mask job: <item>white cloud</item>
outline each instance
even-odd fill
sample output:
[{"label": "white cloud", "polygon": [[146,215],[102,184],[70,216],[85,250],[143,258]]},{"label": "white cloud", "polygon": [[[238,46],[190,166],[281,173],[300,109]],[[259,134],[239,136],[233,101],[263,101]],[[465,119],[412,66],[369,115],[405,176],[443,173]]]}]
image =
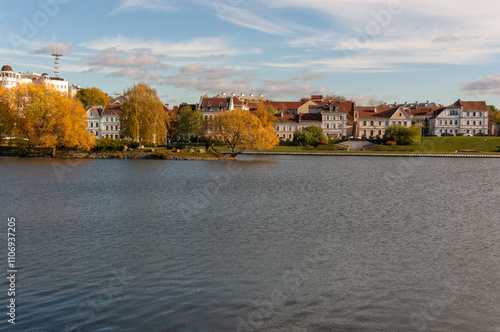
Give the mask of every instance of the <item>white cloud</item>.
[{"label": "white cloud", "polygon": [[241,8],[241,1],[239,6],[232,6],[227,3],[220,1],[213,1],[212,5],[215,12],[220,19],[229,21],[234,24],[242,26],[251,29],[271,34],[280,35],[285,35],[291,32],[289,29],[281,24],[274,23],[267,20],[247,9]]},{"label": "white cloud", "polygon": [[59,43],[54,43],[52,44],[38,49],[32,52],[34,54],[46,54],[59,53],[72,52],[72,46],[70,45]]},{"label": "white cloud", "polygon": [[240,53],[228,44],[228,38],[204,37],[195,38],[191,40],[179,42],[170,42],[159,40],[149,40],[138,38],[129,38],[119,34],[115,37],[104,37],[85,43],[79,45],[90,49],[102,51],[110,48],[114,48],[118,51],[130,51],[138,49],[148,50],[153,54],[159,56],[180,57],[193,58],[214,56],[227,55],[235,55]]},{"label": "white cloud", "polygon": [[465,80],[460,81],[460,91],[468,95],[477,97],[487,95],[500,95],[500,74],[494,75],[487,76],[475,81]]},{"label": "white cloud", "polygon": [[152,55],[147,52],[141,51],[135,53],[124,55],[123,52],[117,51],[117,48],[109,48],[100,52],[94,56],[90,56],[89,61],[89,65],[94,66],[100,66],[123,67],[145,67],[159,64],[160,62],[158,58]]},{"label": "white cloud", "polygon": [[178,8],[171,3],[174,1],[166,0],[146,0],[148,1],[140,0],[122,0],[119,6],[109,14],[112,15],[123,11],[130,10],[134,10],[138,9],[156,11],[160,10],[161,11],[170,11],[175,10]]},{"label": "white cloud", "polygon": [[173,86],[180,89],[193,90],[199,91],[203,93],[216,94],[222,91],[248,91],[250,83],[254,80],[251,74],[243,71],[239,71],[223,66],[210,67],[197,64],[193,64],[180,67],[178,74],[171,75],[165,78],[161,83],[163,85]]}]

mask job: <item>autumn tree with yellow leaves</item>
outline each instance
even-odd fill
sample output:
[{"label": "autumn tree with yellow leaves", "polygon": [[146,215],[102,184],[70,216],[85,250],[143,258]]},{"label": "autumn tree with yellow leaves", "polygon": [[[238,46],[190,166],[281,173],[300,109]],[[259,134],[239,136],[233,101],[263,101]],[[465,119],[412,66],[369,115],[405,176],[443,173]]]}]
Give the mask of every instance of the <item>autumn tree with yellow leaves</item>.
[{"label": "autumn tree with yellow leaves", "polygon": [[258,116],[253,114],[248,111],[240,110],[233,110],[219,113],[210,123],[209,129],[207,133],[208,138],[217,141],[225,143],[229,146],[232,152],[232,156],[234,157],[248,149],[271,149],[279,143],[273,124],[261,121]]},{"label": "autumn tree with yellow leaves", "polygon": [[168,123],[166,113],[163,108],[163,104],[157,95],[156,90],[152,88],[146,83],[139,83],[130,88],[125,92],[124,96],[126,100],[121,109],[120,120],[123,136],[130,138],[143,144],[164,144],[167,127]]},{"label": "autumn tree with yellow leaves", "polygon": [[87,131],[86,112],[81,103],[76,99],[71,99],[61,92],[48,85],[38,85],[31,83],[21,85],[8,89],[0,89],[0,117],[6,121],[2,129],[2,133],[27,144],[28,151],[32,151],[35,146],[51,147],[55,153],[55,147],[62,147],[89,150],[95,145],[95,138]]}]

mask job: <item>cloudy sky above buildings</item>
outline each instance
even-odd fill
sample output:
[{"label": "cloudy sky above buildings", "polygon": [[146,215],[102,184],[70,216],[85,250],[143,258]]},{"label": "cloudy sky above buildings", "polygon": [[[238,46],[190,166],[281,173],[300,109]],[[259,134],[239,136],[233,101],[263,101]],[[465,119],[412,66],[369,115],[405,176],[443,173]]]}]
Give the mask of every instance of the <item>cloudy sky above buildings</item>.
[{"label": "cloudy sky above buildings", "polygon": [[276,100],[294,100],[313,94],[336,94],[355,99],[360,105],[371,100],[409,102],[430,100],[449,105],[459,98],[466,100],[485,100],[500,107],[500,25],[498,21],[500,1],[402,0],[252,0],[98,0],[33,0],[20,1],[2,0],[0,16],[0,61],[12,66],[14,70],[54,74],[54,60],[50,55],[58,42],[61,54],[61,75],[71,83],[86,87],[97,87],[109,94],[121,93],[135,83],[145,81],[157,89],[164,103],[197,102],[202,94],[214,95],[220,93],[261,93]]}]

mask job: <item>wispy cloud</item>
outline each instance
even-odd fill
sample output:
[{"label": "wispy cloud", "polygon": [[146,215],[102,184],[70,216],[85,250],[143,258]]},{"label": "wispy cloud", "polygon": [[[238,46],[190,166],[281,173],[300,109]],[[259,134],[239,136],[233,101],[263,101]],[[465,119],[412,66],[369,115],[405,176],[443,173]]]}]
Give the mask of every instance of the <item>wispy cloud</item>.
[{"label": "wispy cloud", "polygon": [[475,81],[465,80],[460,81],[460,92],[472,96],[479,98],[488,95],[500,95],[500,74],[494,75],[487,76]]},{"label": "wispy cloud", "polygon": [[285,35],[290,34],[291,30],[281,24],[269,21],[249,10],[241,7],[241,1],[239,6],[230,5],[231,1],[227,2],[215,1],[212,4],[212,8],[214,12],[221,20],[225,20],[240,26],[270,34],[279,35]]},{"label": "wispy cloud", "polygon": [[158,56],[169,57],[179,57],[194,58],[227,55],[235,55],[240,53],[238,50],[228,44],[228,38],[208,37],[200,37],[189,40],[178,42],[172,42],[160,40],[150,40],[139,38],[131,38],[120,35],[113,37],[104,37],[79,45],[90,49],[102,51],[110,48],[114,48],[118,51],[131,51],[139,49],[146,50]]},{"label": "wispy cloud", "polygon": [[175,1],[165,0],[146,0],[148,1],[140,0],[122,0],[118,7],[113,10],[110,15],[116,14],[123,11],[140,9],[144,10],[159,11],[157,10],[164,11],[168,11],[177,10],[177,6],[172,3]]},{"label": "wispy cloud", "polygon": [[156,65],[160,63],[160,60],[146,51],[140,50],[139,52],[135,52],[131,54],[124,54],[115,48],[109,48],[99,52],[98,54],[90,57],[89,61],[89,65],[94,66],[128,67],[146,67],[152,65]]},{"label": "wispy cloud", "polygon": [[180,89],[193,90],[211,94],[219,93],[222,91],[248,91],[250,83],[254,81],[253,75],[247,72],[234,70],[234,69],[223,66],[218,66],[212,67],[196,64],[181,66],[178,74],[171,75],[165,78],[161,83],[163,85],[173,86]]}]

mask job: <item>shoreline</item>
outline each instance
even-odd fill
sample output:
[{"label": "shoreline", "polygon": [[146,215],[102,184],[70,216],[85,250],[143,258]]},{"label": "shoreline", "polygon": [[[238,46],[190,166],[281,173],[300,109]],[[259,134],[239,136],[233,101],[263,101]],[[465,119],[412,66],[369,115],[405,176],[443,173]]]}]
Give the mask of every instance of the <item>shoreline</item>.
[{"label": "shoreline", "polygon": [[[438,157],[461,158],[500,158],[500,154],[493,155],[483,154],[462,154],[440,153],[380,153],[358,152],[344,153],[346,152],[333,153],[311,152],[254,152],[253,151],[240,153],[243,155],[292,155],[319,156],[344,156],[367,157],[367,156],[374,157]],[[221,153],[227,153],[226,151]]]},{"label": "shoreline", "polygon": [[139,160],[189,160],[198,161],[235,160],[235,158],[222,153],[215,153],[211,152],[206,154],[197,153],[191,156],[187,153],[182,154],[161,152],[157,153],[153,152],[134,152],[130,153],[116,152],[105,153],[93,152],[56,152],[55,157],[48,153],[36,152],[28,153],[24,155],[18,153],[1,151],[0,153],[0,157],[27,158],[63,159],[116,159]]}]

